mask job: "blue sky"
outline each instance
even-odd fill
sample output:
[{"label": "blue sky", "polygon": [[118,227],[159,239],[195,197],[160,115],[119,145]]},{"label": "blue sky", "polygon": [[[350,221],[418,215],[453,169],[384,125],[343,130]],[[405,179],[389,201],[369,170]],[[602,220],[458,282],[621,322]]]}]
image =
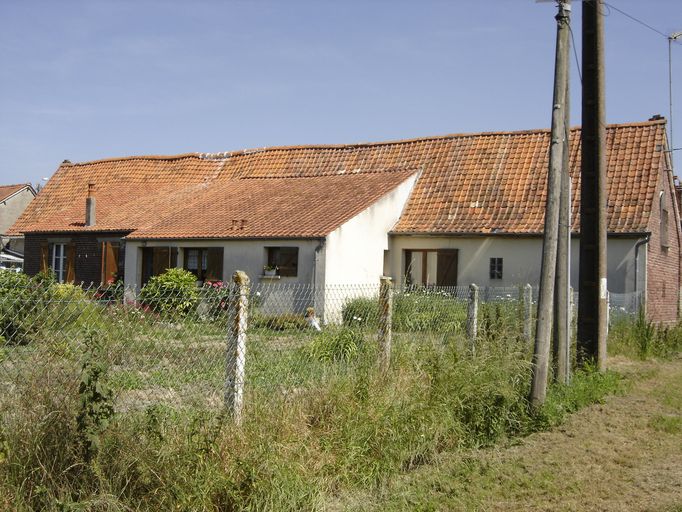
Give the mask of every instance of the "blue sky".
[{"label": "blue sky", "polygon": [[[35,182],[52,175],[62,160],[83,161],[115,156],[223,151],[275,145],[360,142],[455,133],[549,127],[555,39],[554,4],[523,0],[344,0],[175,0],[58,1],[0,0],[0,183]],[[606,13],[607,121],[614,122],[642,121],[657,113],[668,115],[668,41],[610,8]],[[682,9],[678,0],[607,0],[612,5],[666,33],[682,30]],[[674,115],[677,146],[682,146],[682,44],[673,46],[676,104]],[[575,60],[572,64],[572,124],[580,124],[580,85]],[[573,20],[576,43],[580,44],[580,5],[574,0]]]}]

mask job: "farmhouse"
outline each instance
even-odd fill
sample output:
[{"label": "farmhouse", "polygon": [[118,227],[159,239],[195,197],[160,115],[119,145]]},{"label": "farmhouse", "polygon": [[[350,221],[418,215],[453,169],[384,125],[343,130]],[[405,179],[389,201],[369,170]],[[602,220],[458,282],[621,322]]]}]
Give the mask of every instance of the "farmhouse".
[{"label": "farmhouse", "polygon": [[[136,288],[168,267],[182,266],[195,273],[198,281],[226,280],[235,269],[245,270],[254,280],[313,284],[319,288],[339,284],[377,283],[381,274],[391,275],[399,284],[455,286],[475,282],[481,285],[506,286],[539,280],[549,141],[549,130],[464,134],[355,145],[278,147],[226,153],[130,157],[75,164],[64,162],[40,194],[12,228],[12,233],[26,235],[26,271],[31,274],[50,266],[61,280],[98,283],[119,279]],[[642,292],[651,320],[674,321],[678,316],[680,293],[680,222],[663,118],[639,123],[612,125],[607,128],[608,207],[608,279],[611,292]],[[577,287],[579,211],[580,129],[573,128],[570,159],[573,195],[572,285]],[[274,276],[264,268],[278,267]]]}]

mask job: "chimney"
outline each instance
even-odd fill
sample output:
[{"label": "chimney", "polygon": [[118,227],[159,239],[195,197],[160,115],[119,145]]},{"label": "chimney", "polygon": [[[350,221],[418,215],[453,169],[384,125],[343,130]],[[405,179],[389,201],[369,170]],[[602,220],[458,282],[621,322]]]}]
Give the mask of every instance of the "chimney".
[{"label": "chimney", "polygon": [[94,195],[95,189],[95,184],[91,182],[88,185],[88,194],[86,200],[85,227],[94,226],[96,222],[96,217],[95,213],[96,209],[96,199]]}]

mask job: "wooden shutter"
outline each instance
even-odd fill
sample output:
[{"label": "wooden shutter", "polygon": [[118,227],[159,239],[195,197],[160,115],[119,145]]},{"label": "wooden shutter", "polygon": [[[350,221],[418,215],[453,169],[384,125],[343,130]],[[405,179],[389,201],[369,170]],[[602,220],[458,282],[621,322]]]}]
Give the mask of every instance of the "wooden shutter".
[{"label": "wooden shutter", "polygon": [[437,286],[457,286],[457,274],[458,254],[457,250],[439,250],[437,253]]},{"label": "wooden shutter", "polygon": [[49,268],[49,243],[42,243],[40,247],[41,254],[40,255],[40,269],[39,267],[40,272],[47,272]]},{"label": "wooden shutter", "polygon": [[111,280],[116,278],[118,273],[118,255],[119,249],[118,244],[110,242],[102,242],[101,284],[108,284]]},{"label": "wooden shutter", "polygon": [[207,264],[207,268],[205,269],[204,278],[205,281],[223,281],[223,248],[208,248]]},{"label": "wooden shutter", "polygon": [[74,242],[66,244],[66,262],[65,283],[72,283],[76,280],[75,271],[76,247]]}]

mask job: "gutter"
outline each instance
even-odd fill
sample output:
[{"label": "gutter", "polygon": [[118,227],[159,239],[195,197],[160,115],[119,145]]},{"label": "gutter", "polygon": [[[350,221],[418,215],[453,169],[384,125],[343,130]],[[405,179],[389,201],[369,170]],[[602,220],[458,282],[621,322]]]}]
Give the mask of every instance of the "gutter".
[{"label": "gutter", "polygon": [[644,239],[638,241],[635,245],[635,259],[634,282],[634,292],[638,292],[638,271],[639,249],[640,247],[650,242],[650,234],[648,233]]}]

